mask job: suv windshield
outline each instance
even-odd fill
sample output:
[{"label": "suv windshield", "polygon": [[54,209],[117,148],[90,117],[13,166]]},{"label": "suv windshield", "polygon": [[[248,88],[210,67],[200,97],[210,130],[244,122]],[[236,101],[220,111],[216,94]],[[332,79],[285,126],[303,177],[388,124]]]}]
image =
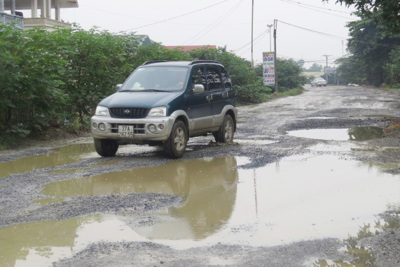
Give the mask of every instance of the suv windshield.
[{"label": "suv windshield", "polygon": [[188,68],[184,67],[173,67],[151,66],[145,66],[137,69],[125,82],[120,90],[121,91],[142,91],[147,90],[174,91],[178,91],[183,89],[187,79]]}]

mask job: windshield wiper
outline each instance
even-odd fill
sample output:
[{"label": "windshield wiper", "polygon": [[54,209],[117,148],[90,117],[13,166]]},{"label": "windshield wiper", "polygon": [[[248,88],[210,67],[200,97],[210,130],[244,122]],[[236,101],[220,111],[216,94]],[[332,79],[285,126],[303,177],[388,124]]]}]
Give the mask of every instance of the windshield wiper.
[{"label": "windshield wiper", "polygon": [[170,92],[168,90],[156,89],[145,89],[140,91],[144,92]]},{"label": "windshield wiper", "polygon": [[153,89],[146,89],[134,90],[127,89],[123,90],[119,90],[118,92],[170,92],[169,90]]}]

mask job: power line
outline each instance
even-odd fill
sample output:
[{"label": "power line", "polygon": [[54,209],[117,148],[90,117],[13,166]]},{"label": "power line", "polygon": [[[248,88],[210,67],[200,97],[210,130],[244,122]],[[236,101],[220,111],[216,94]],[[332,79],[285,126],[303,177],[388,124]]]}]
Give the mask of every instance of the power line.
[{"label": "power line", "polygon": [[304,60],[305,63],[326,63],[326,60],[324,59],[320,59],[322,60]]},{"label": "power line", "polygon": [[342,40],[346,40],[347,38],[342,37],[326,33],[317,31],[315,30],[310,29],[296,25],[292,24],[279,20],[279,22],[287,25],[290,26],[304,30],[311,32],[329,37],[336,39]]},{"label": "power line", "polygon": [[192,43],[196,41],[202,37],[216,27],[224,20],[235,10],[241,5],[244,0],[239,0],[235,5],[222,16],[220,17],[215,21],[211,24],[210,24],[205,28],[193,37],[190,39],[182,43],[186,44],[192,42]]},{"label": "power line", "polygon": [[169,21],[179,18],[196,13],[204,10],[221,4],[225,2],[232,1],[230,0],[226,0],[207,6],[203,8],[199,9],[186,13],[160,21],[155,22],[140,26],[131,29],[125,30],[127,31],[131,31],[147,27],[155,25]]},{"label": "power line", "polygon": [[346,38],[330,34],[322,32],[317,31],[303,27],[285,22],[283,21],[278,21],[281,23],[297,28],[311,32],[322,35],[332,38],[340,40],[348,40],[360,43],[374,45],[382,47],[391,48],[395,48],[399,46],[396,44],[389,44],[374,42],[365,41],[353,39]]},{"label": "power line", "polygon": [[312,10],[323,13],[335,16],[346,18],[349,18],[332,14],[331,13],[318,10],[317,9],[325,10],[327,11],[341,13],[351,15],[352,13],[353,12],[348,12],[327,8],[307,4],[292,0],[279,0],[281,1],[290,4],[294,5],[298,5],[300,7]]},{"label": "power line", "polygon": [[[261,32],[254,40],[255,41],[256,41],[268,33],[268,30],[265,30]],[[251,41],[247,43],[235,50],[233,50],[233,52],[237,52],[245,48],[251,44]],[[248,51],[247,49],[246,52]]]},{"label": "power line", "polygon": [[[127,15],[118,12],[110,11],[112,10],[107,10],[96,7],[91,6],[84,3],[79,3],[79,6],[81,6],[89,8],[91,10],[96,10],[100,12],[102,12],[108,15],[114,15],[118,17],[124,16],[125,17]],[[131,17],[132,19],[136,19],[145,20],[149,21],[149,19],[147,18]],[[67,11],[71,11],[67,8],[66,7],[65,11],[63,10],[64,14]]]}]

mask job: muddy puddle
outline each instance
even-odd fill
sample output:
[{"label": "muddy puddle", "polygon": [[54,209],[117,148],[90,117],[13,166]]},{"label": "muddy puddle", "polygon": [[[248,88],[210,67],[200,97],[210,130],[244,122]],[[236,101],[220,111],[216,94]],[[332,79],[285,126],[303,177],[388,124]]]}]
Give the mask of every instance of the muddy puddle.
[{"label": "muddy puddle", "polygon": [[298,137],[314,139],[323,140],[327,140],[344,141],[348,140],[353,141],[364,141],[368,140],[377,139],[383,137],[383,129],[378,127],[353,127],[355,128],[333,129],[313,129],[301,130],[289,131],[287,135]]},{"label": "muddy puddle", "polygon": [[6,246],[0,246],[0,267],[9,263],[16,266],[49,265],[52,261],[75,254],[95,242],[141,241],[158,243],[168,245],[176,249],[183,249],[221,243],[234,245],[269,246],[288,244],[296,241],[311,240],[329,237],[344,239],[357,233],[363,225],[379,221],[377,215],[391,207],[400,205],[400,180],[398,176],[381,172],[375,165],[350,160],[340,159],[334,156],[317,156],[309,155],[287,157],[279,162],[255,169],[244,169],[240,166],[247,164],[249,160],[243,157],[209,158],[193,160],[175,160],[165,165],[148,168],[140,168],[48,184],[43,189],[43,194],[50,198],[61,198],[88,195],[126,194],[130,193],[149,192],[179,195],[183,200],[178,206],[158,211],[157,218],[149,223],[139,223],[135,214],[100,214],[81,217],[59,222],[38,222],[7,227],[0,230],[0,240],[5,240]]},{"label": "muddy puddle", "polygon": [[12,174],[22,173],[34,170],[40,168],[52,167],[57,166],[74,163],[80,160],[89,154],[91,155],[95,153],[93,144],[75,144],[53,149],[49,154],[43,154],[20,158],[16,160],[8,162],[0,162],[0,178],[5,177]]}]

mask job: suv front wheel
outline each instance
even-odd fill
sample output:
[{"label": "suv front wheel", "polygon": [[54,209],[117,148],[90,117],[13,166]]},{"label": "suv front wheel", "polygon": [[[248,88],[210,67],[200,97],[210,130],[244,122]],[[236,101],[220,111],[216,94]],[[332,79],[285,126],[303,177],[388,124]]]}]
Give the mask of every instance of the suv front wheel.
[{"label": "suv front wheel", "polygon": [[168,157],[173,158],[178,158],[182,157],[185,151],[188,139],[187,129],[185,124],[181,121],[179,120],[174,123],[174,124],[170,135],[167,141],[164,142],[163,147],[164,152]]},{"label": "suv front wheel", "polygon": [[220,128],[214,135],[216,142],[223,143],[229,143],[233,142],[234,131],[235,131],[234,121],[231,115],[227,114],[226,114],[224,118],[223,122]]},{"label": "suv front wheel", "polygon": [[100,156],[105,157],[110,157],[115,156],[119,146],[117,142],[115,140],[109,139],[94,139],[94,143],[96,151]]}]

